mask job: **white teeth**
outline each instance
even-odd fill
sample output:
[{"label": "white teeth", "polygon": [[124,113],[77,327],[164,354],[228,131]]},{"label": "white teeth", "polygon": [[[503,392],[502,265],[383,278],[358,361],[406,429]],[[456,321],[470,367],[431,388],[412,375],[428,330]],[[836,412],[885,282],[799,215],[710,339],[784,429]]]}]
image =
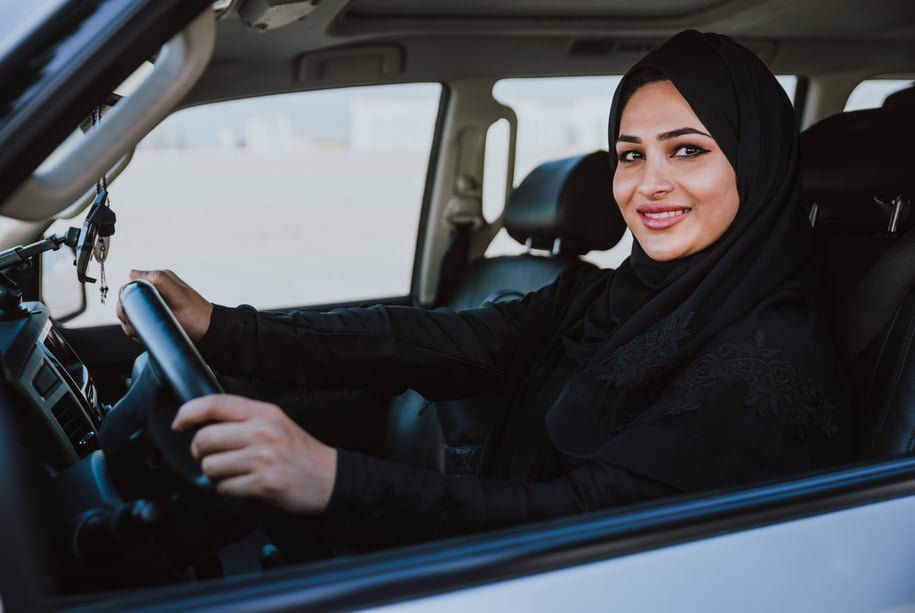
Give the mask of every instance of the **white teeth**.
[{"label": "white teeth", "polygon": [[682,214],[688,211],[690,209],[682,209],[680,210],[663,212],[659,213],[643,213],[644,216],[653,219],[662,219]]}]

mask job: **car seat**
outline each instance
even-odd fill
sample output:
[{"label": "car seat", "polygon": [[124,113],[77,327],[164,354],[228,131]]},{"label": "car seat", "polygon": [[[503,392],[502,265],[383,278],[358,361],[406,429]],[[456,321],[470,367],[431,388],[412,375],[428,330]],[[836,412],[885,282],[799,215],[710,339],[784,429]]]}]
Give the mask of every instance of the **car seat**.
[{"label": "car seat", "polygon": [[855,413],[856,451],[859,458],[887,457],[915,452],[915,353],[911,352],[915,329],[915,217],[910,203],[915,193],[915,159],[909,146],[915,136],[915,104],[895,104],[882,108],[842,113],[822,120],[800,135],[803,166],[803,189],[825,267],[826,303],[837,305],[835,316],[837,339],[847,370]]},{"label": "car seat", "polygon": [[883,102],[883,106],[885,107],[901,105],[910,105],[915,103],[915,86],[910,86],[894,92],[886,97]]},{"label": "car seat", "polygon": [[[529,249],[521,255],[480,258],[467,264],[455,281],[453,293],[445,297],[444,305],[456,310],[477,307],[487,303],[517,299],[552,282],[563,272],[594,265],[581,260],[580,256],[592,250],[608,249],[617,244],[627,227],[612,198],[609,155],[605,150],[545,163],[533,170],[511,194],[506,205],[503,224],[511,237]],[[501,398],[495,393],[455,401],[428,401],[412,389],[391,401],[385,443],[388,458],[450,474],[465,474],[475,472],[490,420]]]}]

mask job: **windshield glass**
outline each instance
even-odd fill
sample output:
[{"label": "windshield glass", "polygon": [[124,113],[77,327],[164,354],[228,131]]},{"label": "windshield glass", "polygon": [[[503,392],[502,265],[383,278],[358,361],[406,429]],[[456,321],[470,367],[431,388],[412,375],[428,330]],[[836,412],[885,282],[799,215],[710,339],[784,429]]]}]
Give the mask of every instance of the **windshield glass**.
[{"label": "windshield glass", "polygon": [[45,22],[57,11],[66,4],[68,0],[32,0],[28,2],[9,2],[0,7],[0,59],[6,58],[9,53],[18,46],[41,24]]}]

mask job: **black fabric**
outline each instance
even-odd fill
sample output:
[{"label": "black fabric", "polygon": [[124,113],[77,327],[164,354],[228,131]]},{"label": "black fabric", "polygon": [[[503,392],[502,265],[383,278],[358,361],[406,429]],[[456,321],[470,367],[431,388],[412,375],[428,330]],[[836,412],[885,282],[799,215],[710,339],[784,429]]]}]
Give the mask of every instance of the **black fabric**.
[{"label": "black fabric", "polygon": [[610,181],[609,160],[607,151],[597,151],[592,153],[544,163],[533,170],[511,194],[506,205],[503,224],[510,236],[523,244],[530,240],[534,249],[552,250],[555,240],[560,239],[560,252],[570,254],[583,254],[589,251],[609,249],[618,243],[626,228],[624,220],[613,203],[609,188]]},{"label": "black fabric", "polygon": [[[577,256],[565,255],[546,257],[524,254],[479,260],[468,267],[449,306],[456,310],[474,308],[485,304],[505,302],[522,298],[527,294],[555,281],[560,274],[595,268],[593,264],[580,260]],[[490,393],[459,400],[441,400],[428,406],[437,413],[444,445],[441,466],[443,472],[450,474],[476,474],[479,469],[483,447],[495,414],[503,401],[499,394]]]},{"label": "black fabric", "polygon": [[[529,253],[518,255],[478,259],[463,267],[470,231],[469,225],[455,229],[443,260],[437,305],[459,310],[473,308],[488,303],[519,299],[553,281],[563,272],[590,265],[572,253],[616,245],[625,230],[625,223],[609,196],[609,160],[606,150],[544,163],[533,170],[509,198],[503,222],[510,235],[523,244],[530,237],[532,247],[549,250],[557,238],[560,245],[559,253],[546,257]],[[450,474],[473,474],[477,472],[482,450],[495,410],[501,403],[500,397],[493,393],[457,400],[428,401],[412,389],[392,399],[385,432],[386,458]]]},{"label": "black fabric", "polygon": [[[562,351],[561,335],[584,315],[582,296],[595,295],[606,284],[611,272],[588,268],[560,277],[556,282],[524,298],[460,312],[383,306],[360,309],[339,309],[325,314],[309,312],[269,313],[215,306],[209,328],[198,346],[208,362],[225,374],[257,377],[319,389],[362,389],[373,393],[396,394],[412,387],[428,399],[456,399],[492,392],[502,394],[502,405],[521,388],[529,389],[532,419],[542,425],[543,415],[576,366]],[[476,531],[664,496],[683,490],[602,462],[584,462],[542,449],[503,449],[521,459],[532,453],[539,458],[535,471],[520,470],[507,479],[495,479],[485,470],[479,477],[445,475],[354,453],[341,452],[333,495],[319,532],[334,541],[366,549]]]},{"label": "black fabric", "polygon": [[[380,307],[313,313],[265,314],[216,307],[200,349],[217,368],[229,372],[275,378],[315,388],[359,388],[391,395],[412,387],[428,399],[455,399],[492,391],[502,395],[477,476],[451,477],[346,452],[340,453],[336,483],[327,513],[328,533],[346,527],[339,536],[363,547],[409,542],[594,509],[677,492],[724,487],[840,463],[851,457],[851,428],[845,387],[828,334],[830,325],[820,317],[814,300],[809,237],[798,201],[797,138],[790,107],[778,84],[755,57],[726,38],[686,32],[648,56],[644,62],[667,73],[734,164],[741,201],[736,220],[718,242],[694,256],[664,265],[650,261],[637,245],[620,271],[579,270],[522,299],[462,311]],[[614,103],[610,133],[615,132],[619,111]]]},{"label": "black fabric", "polygon": [[[412,389],[392,399],[388,414],[386,433],[386,458],[449,474],[475,474],[478,469],[483,447],[494,415],[502,402],[501,395],[492,392],[457,400],[428,401]],[[516,300],[556,280],[561,273],[595,266],[571,255],[545,256],[522,254],[490,258],[481,258],[468,265],[459,279],[452,298],[447,306],[455,310],[475,308],[485,304]]]},{"label": "black fabric", "polygon": [[[751,458],[756,470],[786,472],[809,467],[813,456],[848,458],[851,437],[847,399],[826,323],[820,319],[815,302],[815,272],[809,228],[800,205],[797,133],[791,104],[776,80],[755,55],[726,37],[686,30],[649,55],[624,77],[623,86],[634,70],[650,66],[664,73],[681,93],[734,167],[741,204],[735,220],[721,238],[702,252],[672,262],[652,262],[638,244],[585,317],[583,327],[564,336],[565,348],[580,366],[560,400],[547,412],[547,427],[552,443],[564,454],[612,462],[664,482],[686,487],[702,472],[715,482],[744,480],[747,476],[731,458]],[[648,469],[637,450],[655,447],[657,427],[676,433]],[[620,86],[610,116],[610,142],[615,143],[622,111],[619,106]],[[785,422],[797,426],[791,437],[807,439],[803,444],[790,444],[782,432]],[[703,456],[690,451],[697,443],[710,450]]]}]

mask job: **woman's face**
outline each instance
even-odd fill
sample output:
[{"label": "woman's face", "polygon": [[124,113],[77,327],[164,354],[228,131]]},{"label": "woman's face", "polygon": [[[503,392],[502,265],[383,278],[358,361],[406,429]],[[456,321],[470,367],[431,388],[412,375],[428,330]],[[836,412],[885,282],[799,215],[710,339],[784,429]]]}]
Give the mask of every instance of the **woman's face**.
[{"label": "woman's face", "polygon": [[735,173],[727,158],[683,97],[669,80],[645,84],[633,93],[622,112],[618,139],[615,144],[618,163],[613,180],[613,193],[628,226],[647,255],[657,261],[667,261],[687,256],[708,247],[722,235],[736,217],[739,203]]}]

